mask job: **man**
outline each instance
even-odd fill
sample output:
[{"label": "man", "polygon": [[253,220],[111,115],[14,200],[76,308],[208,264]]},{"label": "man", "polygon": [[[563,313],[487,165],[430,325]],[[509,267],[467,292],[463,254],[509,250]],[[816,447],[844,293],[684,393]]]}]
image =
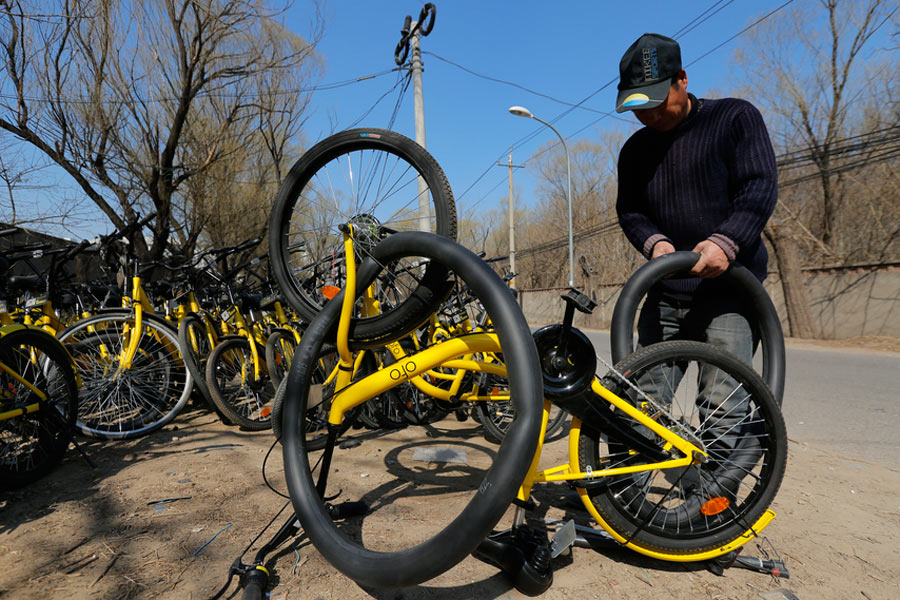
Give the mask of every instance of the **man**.
[{"label": "man", "polygon": [[677,41],[657,34],[644,34],[626,51],[621,61],[616,112],[632,111],[644,126],[623,145],[618,162],[619,181],[617,207],[620,225],[630,242],[649,260],[679,250],[690,250],[701,255],[691,272],[695,277],[662,280],[647,296],[638,324],[640,346],[671,338],[699,339],[721,347],[750,363],[754,346],[753,309],[734,291],[717,279],[735,260],[749,269],[761,280],[766,276],[768,256],[760,235],[777,201],[777,175],[773,150],[762,116],[749,102],[737,99],[699,99],[687,92],[688,80]]}]

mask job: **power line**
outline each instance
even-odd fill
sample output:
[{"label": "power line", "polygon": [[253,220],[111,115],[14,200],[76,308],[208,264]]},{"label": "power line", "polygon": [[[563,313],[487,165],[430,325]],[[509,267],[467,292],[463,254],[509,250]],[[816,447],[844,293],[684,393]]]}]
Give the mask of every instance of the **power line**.
[{"label": "power line", "polygon": [[672,35],[671,37],[676,39],[692,31],[716,14],[734,2],[734,0],[728,0],[724,5],[717,8],[715,8],[725,0],[719,0]]},{"label": "power line", "polygon": [[689,67],[698,62],[710,54],[714,52],[758,25],[793,2],[795,0],[787,0],[787,1],[767,14],[760,18],[729,38],[717,45],[688,64],[684,67]]},{"label": "power line", "polygon": [[816,159],[858,152],[883,143],[897,140],[900,129],[900,125],[898,125],[836,140],[830,143],[827,152],[810,146],[787,152],[776,157],[779,168],[797,168],[811,162],[815,162]]},{"label": "power line", "polygon": [[423,51],[422,54],[427,54],[441,61],[451,65],[467,73],[479,78],[498,83],[519,89],[536,96],[544,98],[563,105],[615,118],[626,121],[609,112],[591,108],[565,101],[550,95],[529,88],[520,84],[510,81],[482,74],[451,60],[428,51]]},{"label": "power line", "polygon": [[812,180],[818,179],[824,175],[831,175],[843,173],[883,162],[900,157],[900,144],[883,149],[881,153],[852,162],[827,169],[822,170],[818,170],[813,173],[784,182],[779,183],[779,188],[789,187]]},{"label": "power line", "polygon": [[[528,92],[547,97],[557,102],[562,103],[570,107],[549,121],[555,123],[570,113],[576,108],[586,109],[582,105],[618,80],[613,78],[589,94],[578,103],[572,104],[534,91],[515,83],[483,76],[484,78],[490,79],[518,87]],[[766,20],[794,1],[789,0],[766,14],[710,50],[702,54],[691,62],[687,66],[693,65],[720,48]],[[723,0],[719,0],[677,31],[675,35],[682,35],[691,31],[715,14],[732,3],[730,0],[723,6],[716,8]],[[518,149],[541,133],[544,128],[540,127],[511,145],[512,150]],[[568,139],[587,128],[591,127],[608,116],[614,116],[613,113],[605,113],[600,117],[576,132],[564,137]],[[458,197],[459,201],[489,172],[490,166]],[[476,76],[482,76],[460,65],[454,65]],[[491,161],[491,166],[504,155],[505,149],[497,158]],[[556,146],[559,142],[547,147],[546,151]],[[478,202],[484,201],[482,197]]]},{"label": "power line", "polygon": [[[573,241],[581,241],[606,234],[618,230],[618,218],[611,218],[599,224],[578,232],[573,232]],[[559,238],[517,252],[520,256],[536,254],[564,247],[568,245],[568,236]]]},{"label": "power line", "polygon": [[[883,146],[870,156],[825,170],[819,170],[808,175],[798,177],[778,184],[779,189],[793,186],[820,178],[824,174],[831,175],[843,173],[880,163],[900,157],[900,135],[892,135],[874,138],[879,141],[894,142]],[[617,230],[618,218],[612,218],[590,228],[574,233],[573,237],[577,241],[598,237]],[[838,140],[835,144],[838,148],[836,154],[846,154],[848,148],[866,148],[873,145],[869,142],[859,143],[849,146],[843,146],[847,142],[857,140],[880,133],[897,131],[900,126],[895,126]],[[532,247],[517,251],[518,255],[522,257],[558,249],[567,245],[568,237],[561,237]],[[793,151],[785,153],[776,158],[795,156],[798,152],[809,152],[808,148],[803,150]],[[799,158],[793,158],[789,160],[811,160],[811,153]]]},{"label": "power line", "polygon": [[390,93],[394,91],[403,84],[402,88],[395,103],[392,116],[388,128],[390,128],[396,117],[400,104],[409,84],[409,74],[401,72],[392,87],[383,94],[362,114],[347,127],[350,128],[355,127],[373,111]]},{"label": "power line", "polygon": [[[195,98],[223,99],[256,98],[267,96],[279,96],[312,93],[337,89],[384,76],[402,70],[398,68],[393,68],[377,73],[340,81],[307,87],[271,92],[243,93],[239,94],[211,93],[198,93]],[[29,102],[45,102],[63,105],[94,105],[98,104],[117,105],[131,104],[133,99],[99,99],[82,96],[75,96],[64,98],[52,98],[33,96],[23,96],[22,100]],[[170,102],[181,101],[177,96],[163,96],[155,98],[138,98],[142,103],[151,104],[160,104]],[[19,96],[11,94],[0,94],[0,99],[19,101]]]}]

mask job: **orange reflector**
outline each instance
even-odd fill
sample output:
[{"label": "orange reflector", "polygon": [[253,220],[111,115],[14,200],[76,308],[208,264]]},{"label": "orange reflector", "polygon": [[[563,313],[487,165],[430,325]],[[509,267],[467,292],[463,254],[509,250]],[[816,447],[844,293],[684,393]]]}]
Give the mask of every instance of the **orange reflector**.
[{"label": "orange reflector", "polygon": [[270,416],[271,414],[271,409],[268,407],[263,407],[260,412],[260,416],[264,418]]},{"label": "orange reflector", "polygon": [[330,300],[340,292],[340,288],[332,285],[324,285],[322,288],[322,293],[324,297]]},{"label": "orange reflector", "polygon": [[730,505],[730,500],[724,497],[716,497],[709,500],[702,505],[700,509],[701,513],[707,516],[711,516],[716,515],[726,510]]},{"label": "orange reflector", "polygon": [[496,396],[501,395],[501,391],[497,386],[493,387],[490,393],[490,396]]}]

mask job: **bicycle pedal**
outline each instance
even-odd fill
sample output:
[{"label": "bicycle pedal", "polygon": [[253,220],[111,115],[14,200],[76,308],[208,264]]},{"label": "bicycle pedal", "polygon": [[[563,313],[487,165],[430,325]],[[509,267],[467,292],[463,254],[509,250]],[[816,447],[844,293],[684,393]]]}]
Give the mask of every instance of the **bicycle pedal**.
[{"label": "bicycle pedal", "polygon": [[362,516],[368,513],[369,508],[368,504],[362,501],[347,501],[337,504],[331,504],[327,505],[327,509],[333,520],[340,520],[358,516]]},{"label": "bicycle pedal", "polygon": [[576,539],[576,531],[574,519],[570,519],[560,528],[556,532],[550,540],[550,557],[554,559],[575,543]]}]

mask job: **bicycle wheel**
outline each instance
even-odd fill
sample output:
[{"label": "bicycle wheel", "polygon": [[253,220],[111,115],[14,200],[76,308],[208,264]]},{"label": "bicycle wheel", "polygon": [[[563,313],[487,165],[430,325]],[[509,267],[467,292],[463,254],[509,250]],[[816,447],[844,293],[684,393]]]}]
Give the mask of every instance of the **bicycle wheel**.
[{"label": "bicycle wheel", "polygon": [[[319,352],[315,359],[311,375],[311,381],[317,392],[316,397],[307,401],[306,411],[303,415],[304,424],[297,423],[295,427],[303,427],[305,434],[304,445],[307,450],[321,450],[327,442],[328,416],[334,391],[334,372],[337,367],[339,359],[336,349],[333,345],[326,344]],[[284,429],[283,421],[284,403],[287,387],[286,379],[283,379],[277,388],[272,408],[272,416],[273,432],[277,440],[282,440]],[[358,407],[352,411],[340,426],[339,432],[343,433],[353,425],[361,415],[361,411]]]},{"label": "bicycle wheel", "polygon": [[431,425],[447,417],[449,413],[449,408],[447,404],[433,398],[422,392],[411,383],[403,383],[396,387],[397,398],[403,410],[401,415],[404,421],[409,424],[422,426]]},{"label": "bicycle wheel", "polygon": [[[360,435],[344,443],[331,432],[320,460],[310,457],[303,416],[316,392],[312,380],[319,351],[339,317],[341,293],[308,326],[288,375],[283,414],[285,475],[295,511],[313,545],[338,569],[359,583],[380,588],[404,587],[420,583],[445,571],[471,553],[505,513],[525,476],[536,450],[540,426],[542,387],[537,355],[526,320],[500,278],[474,254],[446,238],[421,232],[405,232],[389,236],[372,250],[378,264],[387,265],[396,260],[411,257],[439,262],[482,301],[494,324],[508,367],[512,398],[518,417],[497,449],[472,448],[473,457],[461,466],[403,466],[407,458],[414,460],[414,447],[434,445],[422,429],[422,440],[411,444],[409,428],[367,439]],[[364,519],[346,519],[338,524],[333,518],[332,493],[342,490],[343,496],[362,497],[371,509]],[[408,440],[384,456],[384,462],[372,459],[373,446],[392,435]],[[408,531],[396,524],[413,519],[428,532]],[[403,367],[415,375],[417,354],[403,360]],[[360,279],[363,286],[374,277],[361,271]],[[402,380],[399,368],[388,366],[388,373],[398,372],[397,384]],[[417,519],[416,510],[425,510],[428,518]],[[369,534],[371,524],[379,524],[378,533]],[[451,437],[443,443],[462,443]],[[348,389],[366,389],[354,383]],[[358,474],[365,467],[367,476]]]},{"label": "bicycle wheel", "polygon": [[206,324],[203,318],[196,314],[188,314],[178,323],[178,338],[180,347],[183,352],[183,359],[186,367],[191,375],[194,386],[211,408],[215,408],[207,385],[205,381],[205,366],[212,349],[207,333]]},{"label": "bicycle wheel", "polygon": [[267,337],[265,354],[267,367],[269,376],[275,388],[279,386],[283,378],[290,366],[294,353],[296,344],[293,332],[286,329],[276,329]]},{"label": "bicycle wheel", "polygon": [[[333,135],[313,146],[293,167],[281,185],[270,220],[270,254],[273,274],[291,307],[306,321],[312,320],[335,290],[344,284],[344,249],[338,225],[349,223],[355,225],[357,250],[360,258],[369,254],[372,246],[389,232],[424,230],[455,239],[457,223],[453,196],[445,175],[433,157],[418,144],[395,132],[377,129],[354,129]],[[377,285],[382,314],[368,319],[357,319],[351,331],[351,340],[375,345],[401,328],[418,326],[442,299],[439,285],[446,275],[431,266],[408,261],[384,273],[384,280]]]},{"label": "bicycle wheel", "polygon": [[[745,534],[770,505],[783,479],[787,452],[787,440],[784,420],[769,388],[752,367],[710,345],[685,340],[654,344],[634,353],[615,367],[629,382],[646,393],[646,397],[611,373],[604,378],[604,386],[649,413],[656,412],[658,421],[707,450],[708,462],[677,469],[656,470],[604,478],[587,494],[598,515],[619,535],[648,549],[677,554],[689,554],[714,549]],[[578,446],[578,465],[582,472],[654,462],[647,454],[583,424]],[[661,449],[665,443],[642,425],[614,410],[618,422]]]},{"label": "bicycle wheel", "polygon": [[[497,443],[502,440],[509,425],[515,419],[515,413],[511,402],[507,400],[497,400],[499,401],[477,402],[477,415],[484,428],[484,434],[486,439],[492,442]],[[544,437],[545,442],[559,431],[566,419],[568,412],[553,404]]]},{"label": "bicycle wheel", "polygon": [[[122,439],[138,437],[159,429],[173,420],[189,399],[194,383],[181,355],[176,332],[164,320],[152,315],[143,315],[143,327],[137,332],[133,313],[126,311],[100,314],[77,322],[62,332],[59,337],[71,354],[82,379],[82,386],[79,392],[78,428],[83,434],[112,439]],[[130,343],[135,343],[133,336],[137,336],[135,353],[129,364],[123,361]]]},{"label": "bicycle wheel", "polygon": [[249,341],[245,338],[231,338],[223,341],[214,348],[207,364],[206,379],[213,401],[220,411],[234,424],[249,430],[262,430],[271,428],[271,417],[272,403],[275,393],[275,388],[265,369],[260,366],[258,377],[254,371],[254,360]]},{"label": "bicycle wheel", "polygon": [[0,414],[10,414],[14,411],[32,411],[15,416],[0,417],[0,490],[11,490],[30,483],[46,474],[60,462],[72,438],[77,414],[77,392],[73,368],[66,352],[54,338],[48,334],[30,329],[23,329],[7,333],[0,340],[0,388],[4,391],[0,400]]}]

